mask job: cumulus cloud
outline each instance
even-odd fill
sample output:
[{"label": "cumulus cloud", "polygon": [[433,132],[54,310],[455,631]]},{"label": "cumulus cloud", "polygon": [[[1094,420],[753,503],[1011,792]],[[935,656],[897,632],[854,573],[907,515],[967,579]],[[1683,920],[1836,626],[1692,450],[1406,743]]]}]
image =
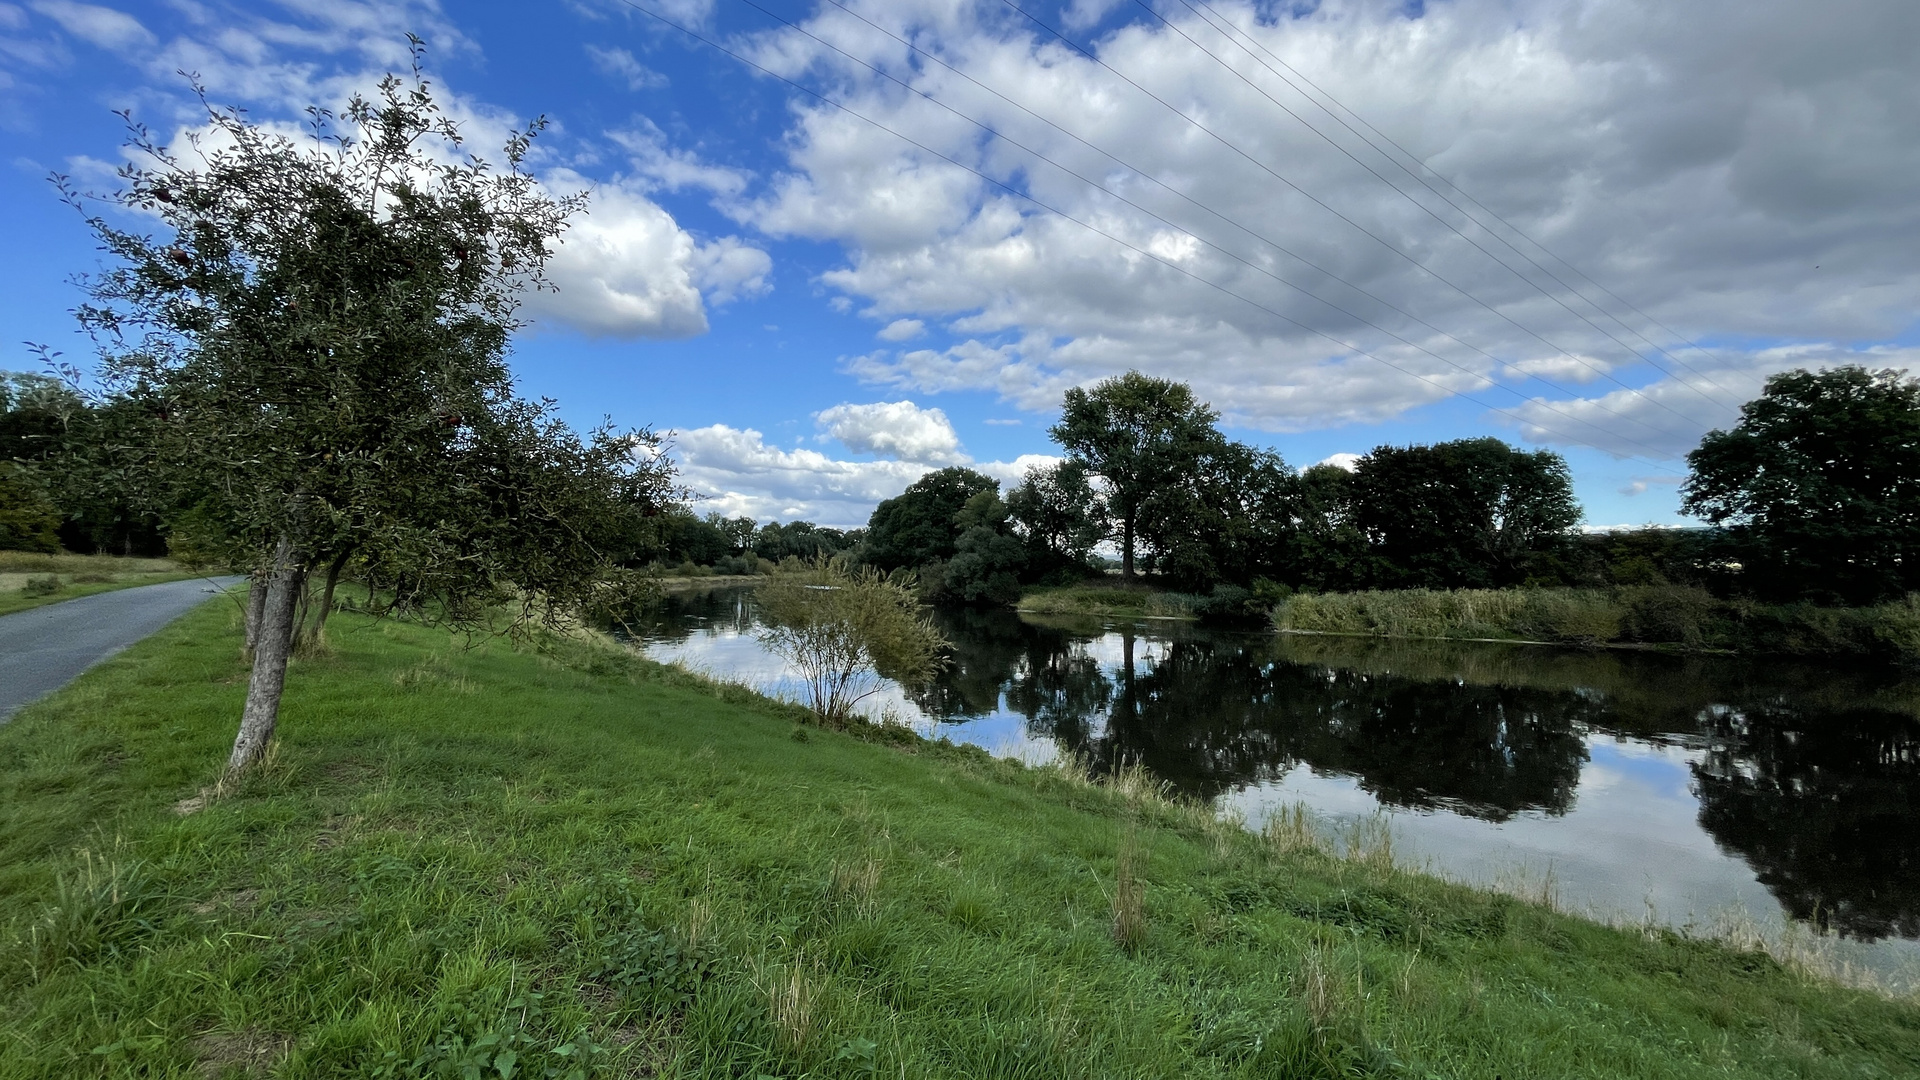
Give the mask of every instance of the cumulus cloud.
[{"label": "cumulus cloud", "polygon": [[[548,272],[558,291],[530,294],[526,311],[537,320],[561,324],[592,337],[670,339],[698,335],[708,329],[703,289],[717,302],[764,291],[772,260],[762,251],[730,237],[703,244],[679,225],[665,209],[622,183],[609,183],[594,188],[588,214],[575,218],[552,257]],[[555,189],[584,186],[584,178],[558,169],[546,181]]]},{"label": "cumulus cloud", "polygon": [[[823,5],[806,30],[989,126],[992,134],[791,31],[762,34],[755,59],[788,76],[820,79],[851,107],[935,151],[920,151],[853,116],[805,100],[796,104],[785,172],[733,212],[769,234],[839,242],[849,257],[821,280],[879,318],[942,321],[962,339],[950,348],[855,356],[845,368],[874,383],[919,391],[984,390],[1031,409],[1056,403],[1060,389],[1135,368],[1188,381],[1236,422],[1276,430],[1387,418],[1461,392],[1506,413],[1529,438],[1641,455],[1689,446],[1778,360],[1768,348],[1691,352],[1688,339],[1886,342],[1907,329],[1920,283],[1920,212],[1909,179],[1920,172],[1919,6],[1885,0],[1847,0],[1820,9],[1788,0],[1463,2],[1428,5],[1414,18],[1398,0],[1337,0],[1289,9],[1237,0],[1163,10],[1177,31],[1143,15],[1088,42],[1109,71],[992,4],[848,0],[860,17]],[[1357,120],[1320,110],[1299,78],[1260,65],[1270,52],[1400,142],[1407,154],[1362,143]],[[1067,20],[1090,26],[1110,5],[1076,0]],[[916,41],[970,78],[914,55],[896,37]],[[1094,230],[1036,208],[1006,186],[1071,215]],[[1456,179],[1483,210],[1435,177]],[[1545,250],[1603,282],[1612,297]]]},{"label": "cumulus cloud", "polygon": [[[893,460],[849,461],[804,447],[788,450],[769,444],[761,431],[717,425],[672,433],[673,452],[683,482],[706,498],[702,506],[730,515],[743,515],[762,520],[811,520],[819,524],[845,528],[864,527],[876,503],[899,494],[907,486],[937,466],[923,461]],[[1024,455],[1011,462],[974,463],[970,466],[1006,484],[1017,483],[1028,468],[1056,460],[1042,455]]]},{"label": "cumulus cloud", "polygon": [[891,342],[900,342],[910,340],[923,334],[925,329],[925,324],[921,319],[895,319],[877,333],[878,338]]},{"label": "cumulus cloud", "polygon": [[815,419],[827,437],[836,440],[853,452],[893,457],[899,460],[939,465],[962,464],[972,460],[962,451],[959,438],[944,412],[938,408],[922,409],[911,401],[865,404],[841,404],[817,413]]},{"label": "cumulus cloud", "polygon": [[1330,455],[1314,464],[1319,465],[1330,465],[1350,472],[1354,470],[1363,455],[1358,453],[1348,452],[1341,452]]}]

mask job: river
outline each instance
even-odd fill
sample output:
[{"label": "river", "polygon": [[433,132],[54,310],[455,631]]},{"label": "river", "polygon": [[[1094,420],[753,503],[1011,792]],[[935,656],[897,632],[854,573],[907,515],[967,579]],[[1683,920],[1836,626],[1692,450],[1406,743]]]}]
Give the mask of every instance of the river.
[{"label": "river", "polygon": [[[1484,644],[1299,636],[1217,629],[1184,622],[1032,618],[999,609],[938,612],[954,650],[948,666],[929,687],[886,686],[865,705],[922,731],[1036,763],[1071,752],[1099,771],[1139,764],[1178,791],[1259,826],[1274,809],[1303,803],[1334,832],[1362,821],[1389,829],[1397,861],[1461,880],[1526,893],[1550,889],[1564,908],[1616,920],[1701,928],[1740,923],[1772,936],[1817,928],[1827,953],[1910,986],[1920,968],[1920,682],[1893,671],[1762,660]],[[781,661],[758,646],[751,589],[731,588],[673,594],[644,613],[633,629],[646,654],[791,698],[797,687]]]}]

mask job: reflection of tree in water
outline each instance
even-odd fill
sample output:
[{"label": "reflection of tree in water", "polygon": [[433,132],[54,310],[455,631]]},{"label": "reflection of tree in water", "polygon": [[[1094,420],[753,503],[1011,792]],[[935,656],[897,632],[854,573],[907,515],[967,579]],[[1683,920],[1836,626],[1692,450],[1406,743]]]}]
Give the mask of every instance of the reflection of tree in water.
[{"label": "reflection of tree in water", "polygon": [[1171,642],[1152,665],[1134,663],[1134,636],[1122,631],[1123,657],[1117,680],[1109,680],[1089,657],[1065,648],[1032,661],[1007,694],[1008,704],[1028,718],[1032,734],[1053,737],[1102,771],[1137,762],[1184,793],[1205,798],[1245,784],[1276,777],[1301,760],[1321,770],[1351,774],[1386,803],[1417,807],[1448,806],[1498,821],[1526,808],[1562,812],[1569,808],[1586,751],[1578,728],[1598,707],[1578,695],[1504,687],[1462,687],[1275,661],[1260,639],[1200,636]]},{"label": "reflection of tree in water", "polygon": [[1741,710],[1714,710],[1706,718],[1715,746],[1694,769],[1701,805],[1700,822],[1722,844],[1743,856],[1790,914],[1859,937],[1920,936],[1920,722],[1910,716],[1870,709],[1814,709],[1777,699]]},{"label": "reflection of tree in water", "polygon": [[736,587],[669,592],[622,614],[615,627],[639,641],[662,644],[680,644],[699,634],[708,635],[724,632],[751,634],[758,628],[750,589]]},{"label": "reflection of tree in water", "polygon": [[1001,693],[1032,656],[1065,645],[1067,635],[1022,621],[1012,610],[998,609],[954,608],[935,610],[935,623],[953,645],[945,665],[927,686],[907,688],[910,699],[928,715],[948,722],[986,716],[998,711]]}]

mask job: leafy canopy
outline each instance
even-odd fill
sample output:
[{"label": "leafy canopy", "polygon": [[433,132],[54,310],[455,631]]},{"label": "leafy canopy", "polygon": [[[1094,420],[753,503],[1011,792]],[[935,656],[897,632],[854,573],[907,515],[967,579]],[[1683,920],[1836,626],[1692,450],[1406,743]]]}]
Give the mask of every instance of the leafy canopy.
[{"label": "leafy canopy", "polygon": [[1755,591],[1779,597],[1866,604],[1920,588],[1920,382],[1899,371],[1846,366],[1821,372],[1791,371],[1769,377],[1760,397],[1744,405],[1734,429],[1710,431],[1688,458],[1690,473],[1681,490],[1684,511],[1732,530]]}]

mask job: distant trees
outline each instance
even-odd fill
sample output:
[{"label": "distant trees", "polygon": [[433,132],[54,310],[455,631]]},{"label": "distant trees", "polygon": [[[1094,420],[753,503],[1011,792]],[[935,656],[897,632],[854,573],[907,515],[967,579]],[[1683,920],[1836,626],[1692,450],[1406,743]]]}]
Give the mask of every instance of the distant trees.
[{"label": "distant trees", "polygon": [[1683,510],[1728,530],[1754,592],[1774,598],[1862,604],[1920,589],[1920,382],[1898,371],[1846,366],[1821,372],[1791,371],[1769,377],[1761,396],[1745,405],[1733,430],[1712,430],[1688,457],[1691,473],[1682,488]]}]

